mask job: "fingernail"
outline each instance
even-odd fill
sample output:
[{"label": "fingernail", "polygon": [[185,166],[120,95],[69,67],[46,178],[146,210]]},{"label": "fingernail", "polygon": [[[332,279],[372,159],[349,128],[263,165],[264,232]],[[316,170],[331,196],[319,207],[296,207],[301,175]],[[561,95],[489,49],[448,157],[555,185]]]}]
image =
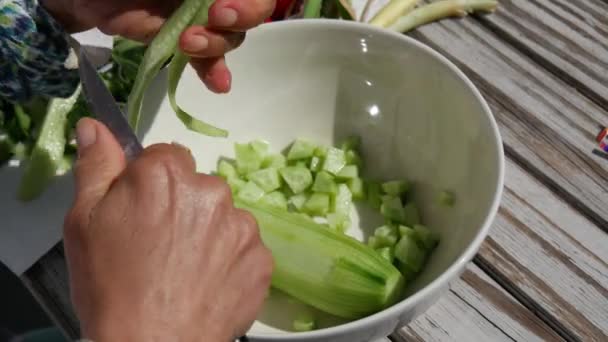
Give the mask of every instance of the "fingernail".
[{"label": "fingernail", "polygon": [[225,7],[218,10],[216,16],[215,16],[213,21],[215,26],[228,27],[232,26],[236,23],[238,15],[237,13],[234,9]]},{"label": "fingernail", "polygon": [[191,36],[188,42],[188,46],[187,47],[190,52],[199,52],[206,49],[208,47],[209,43],[208,39],[203,35],[195,35]]},{"label": "fingernail", "polygon": [[95,143],[97,136],[96,128],[94,124],[88,120],[81,120],[77,123],[76,132],[76,138],[78,146],[79,151]]}]

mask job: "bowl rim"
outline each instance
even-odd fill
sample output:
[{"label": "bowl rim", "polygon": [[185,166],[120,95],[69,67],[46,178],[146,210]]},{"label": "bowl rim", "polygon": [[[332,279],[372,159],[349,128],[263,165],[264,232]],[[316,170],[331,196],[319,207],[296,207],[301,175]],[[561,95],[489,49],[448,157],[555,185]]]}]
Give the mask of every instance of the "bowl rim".
[{"label": "bowl rim", "polygon": [[362,318],[340,325],[307,332],[287,332],[283,334],[255,333],[248,333],[247,337],[271,341],[287,341],[293,339],[299,340],[319,338],[326,338],[338,334],[347,332],[355,328],[370,328],[374,323],[389,319],[420,302],[425,298],[429,298],[440,291],[445,285],[454,280],[473,258],[477,253],[487,236],[498,211],[503,193],[505,166],[505,157],[502,138],[492,110],[479,90],[466,74],[445,56],[424,43],[403,34],[364,23],[342,20],[318,18],[316,19],[297,19],[266,23],[258,27],[261,32],[286,29],[295,30],[301,28],[337,28],[400,40],[404,43],[418,48],[448,67],[472,92],[481,107],[489,122],[495,140],[497,160],[497,180],[492,203],[475,237],[457,260],[450,265],[444,272],[414,294],[383,310]]}]

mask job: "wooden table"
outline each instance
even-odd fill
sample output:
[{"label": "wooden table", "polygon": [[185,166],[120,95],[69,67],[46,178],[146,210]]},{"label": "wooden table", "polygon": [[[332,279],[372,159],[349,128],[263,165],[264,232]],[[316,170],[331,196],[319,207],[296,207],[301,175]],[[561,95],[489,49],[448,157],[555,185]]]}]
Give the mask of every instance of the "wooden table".
[{"label": "wooden table", "polygon": [[[449,293],[421,317],[391,336],[394,341],[554,341],[608,341],[608,160],[592,154],[595,136],[602,125],[608,125],[608,0],[501,0],[499,9],[494,15],[442,21],[412,32],[411,36],[435,48],[454,62],[475,82],[489,102],[499,123],[507,154],[505,191],[500,212],[488,237],[477,256],[460,279],[454,282]],[[77,325],[70,308],[69,299],[62,295],[67,285],[62,250],[59,245],[22,278],[56,321],[72,336],[77,336]]]}]

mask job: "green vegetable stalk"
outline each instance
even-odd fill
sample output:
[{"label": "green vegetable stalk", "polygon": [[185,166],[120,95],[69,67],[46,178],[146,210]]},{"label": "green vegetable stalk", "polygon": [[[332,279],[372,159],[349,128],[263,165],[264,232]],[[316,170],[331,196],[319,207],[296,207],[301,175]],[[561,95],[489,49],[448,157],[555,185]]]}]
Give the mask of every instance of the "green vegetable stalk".
[{"label": "green vegetable stalk", "polygon": [[463,17],[470,13],[477,11],[492,12],[498,7],[498,0],[443,0],[424,5],[401,17],[388,28],[399,32],[407,32],[418,27],[443,18],[450,17]]},{"label": "green vegetable stalk", "polygon": [[388,27],[396,21],[400,17],[414,9],[417,4],[420,0],[393,0],[385,6],[373,17],[369,23],[372,25],[383,27],[385,28]]},{"label": "green vegetable stalk", "polygon": [[303,17],[306,18],[319,18],[321,14],[321,11],[323,0],[306,0],[304,6],[304,12]]}]

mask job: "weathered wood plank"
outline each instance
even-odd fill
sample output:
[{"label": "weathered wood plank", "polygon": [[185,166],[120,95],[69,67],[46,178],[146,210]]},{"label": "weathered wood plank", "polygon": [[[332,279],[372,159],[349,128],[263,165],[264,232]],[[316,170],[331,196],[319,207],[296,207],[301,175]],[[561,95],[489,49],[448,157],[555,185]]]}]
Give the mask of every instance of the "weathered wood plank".
[{"label": "weathered wood plank", "polygon": [[528,175],[524,170],[509,160],[506,169],[506,186],[499,215],[480,253],[483,263],[492,268],[506,285],[534,301],[533,306],[542,308],[549,316],[543,318],[555,321],[581,340],[588,341],[600,341],[608,339],[608,251],[608,236],[595,225],[566,204],[557,196]]},{"label": "weathered wood plank", "polygon": [[557,341],[564,340],[530,311],[519,303],[475,265],[471,265],[463,274],[461,278],[453,283],[449,292],[424,314],[392,336],[394,341],[544,341]]},{"label": "weathered wood plank", "polygon": [[475,20],[445,20],[419,29],[411,34],[441,52],[461,67],[466,74],[474,81],[491,103],[501,124],[501,130],[507,150],[548,182],[601,227],[608,227],[608,163],[599,157],[592,155],[591,151],[595,144],[594,138],[600,125],[608,120],[608,112],[573,88],[542,68],[529,58],[503,41],[492,32]]},{"label": "weathered wood plank", "polygon": [[482,22],[530,56],[538,61],[543,67],[548,68],[557,75],[573,85],[582,92],[608,108],[608,19],[608,3],[600,0],[501,0],[498,10],[492,15],[479,17]]}]

